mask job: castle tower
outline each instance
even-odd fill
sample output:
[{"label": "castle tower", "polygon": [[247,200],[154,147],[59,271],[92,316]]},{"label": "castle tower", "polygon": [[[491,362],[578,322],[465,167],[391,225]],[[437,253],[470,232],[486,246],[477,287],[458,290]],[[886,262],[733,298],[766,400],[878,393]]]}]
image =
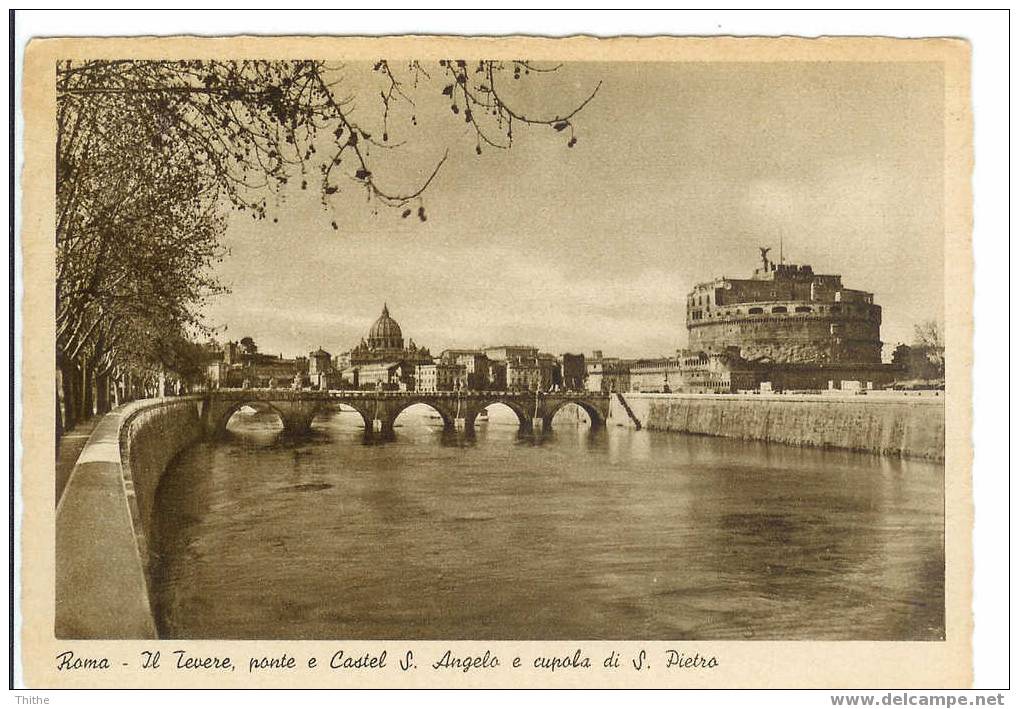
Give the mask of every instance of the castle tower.
[{"label": "castle tower", "polygon": [[840,275],[815,274],[809,265],[776,263],[768,258],[768,248],[760,247],[762,264],[749,279],[721,278],[697,285],[687,296],[686,317],[690,349],[711,352],[725,351],[727,347],[739,347],[743,358],[765,362],[804,364],[880,364],[882,343],[880,339],[881,309],[870,292],[845,288]]}]

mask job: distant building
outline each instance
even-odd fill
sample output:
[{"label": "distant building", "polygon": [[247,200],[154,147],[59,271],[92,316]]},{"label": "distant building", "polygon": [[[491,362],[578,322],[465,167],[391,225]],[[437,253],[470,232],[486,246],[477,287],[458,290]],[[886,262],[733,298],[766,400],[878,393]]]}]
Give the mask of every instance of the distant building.
[{"label": "distant building", "polygon": [[440,362],[432,364],[420,364],[415,366],[415,374],[416,390],[423,392],[454,391],[467,388],[466,380],[468,376],[466,366],[462,364]]},{"label": "distant building", "polygon": [[331,354],[320,348],[308,354],[309,364],[309,374],[327,373],[332,370]]},{"label": "distant building", "polygon": [[536,390],[547,391],[557,388],[561,383],[560,366],[553,355],[541,355],[532,358],[515,358],[507,360],[505,364],[506,389],[510,391],[532,391]]},{"label": "distant building", "polygon": [[[770,249],[761,247],[762,264],[749,279],[721,278],[697,285],[688,295],[686,304],[689,351],[711,354],[738,351],[741,370],[755,372],[754,379],[769,383],[773,390],[817,390],[840,387],[842,382],[858,381],[880,386],[890,383],[897,375],[896,367],[882,364],[880,330],[882,312],[870,292],[845,288],[840,275],[815,274],[809,265],[776,263],[768,259]],[[725,361],[737,362],[730,354]],[[733,383],[734,390],[744,388]]]},{"label": "distant building", "polygon": [[537,357],[539,353],[537,347],[522,345],[503,345],[501,346],[486,347],[483,351],[490,360],[505,362],[514,359],[533,359]]},{"label": "distant building", "polygon": [[465,369],[465,388],[475,391],[489,389],[493,384],[491,376],[491,362],[484,351],[476,349],[446,349],[441,354],[438,361],[448,365],[462,365]]},{"label": "distant building", "polygon": [[630,364],[629,369],[630,391],[641,392],[670,393],[676,391],[682,391],[680,384],[682,366],[678,357],[664,357],[666,358],[645,359],[637,360]]},{"label": "distant building", "polygon": [[560,362],[562,378],[562,385],[564,389],[572,391],[583,391],[585,388],[585,382],[587,375],[585,363],[585,358],[583,354],[579,354],[563,353],[560,358]]},{"label": "distant building", "polygon": [[251,338],[243,338],[247,342],[242,346],[236,342],[226,342],[220,354],[210,352],[206,370],[207,381],[210,388],[239,388],[245,386],[256,388],[263,388],[274,386],[280,388],[291,388],[296,375],[303,384],[307,383],[309,368],[309,358],[301,357],[290,359],[279,356],[258,352]]},{"label": "distant building", "polygon": [[[413,390],[415,369],[418,364],[431,364],[433,360],[428,348],[416,346],[412,338],[405,347],[402,331],[399,325],[390,315],[388,307],[385,303],[381,315],[370,327],[367,337],[351,350],[337,355],[333,366],[340,374],[340,386],[367,389],[396,387],[405,390]],[[392,371],[398,372],[399,383],[391,381]],[[395,371],[393,365],[399,365]]]},{"label": "distant building", "polygon": [[507,391],[526,391],[545,390],[551,388],[551,379],[542,377],[542,369],[535,359],[514,359],[506,362],[506,377]]},{"label": "distant building", "polygon": [[675,357],[636,361],[629,365],[630,391],[669,393],[728,393],[756,388],[760,383],[763,372],[741,357],[737,348],[731,347],[722,352],[711,353],[684,351],[678,352]]},{"label": "distant building", "polygon": [[757,390],[764,384],[773,391],[837,389],[850,382],[864,382],[874,387],[890,383],[897,375],[897,367],[881,364],[880,309],[870,292],[845,288],[839,275],[814,274],[811,267],[772,262],[768,257],[769,248],[761,248],[762,263],[750,279],[721,278],[695,286],[686,299],[686,317],[689,346],[673,356],[629,361],[605,357],[597,350],[585,364],[588,391],[623,391],[717,393]]},{"label": "distant building", "polygon": [[539,353],[536,362],[543,373],[543,379],[547,379],[549,383],[546,388],[558,390],[562,388],[562,368],[559,359],[554,355],[550,353]]},{"label": "distant building", "polygon": [[350,358],[350,350],[339,354],[333,357],[333,369],[338,372],[348,369],[351,365]]},{"label": "distant building", "polygon": [[402,360],[401,362],[375,362],[356,366],[352,375],[356,388],[367,390],[380,390],[403,391],[413,390],[414,374],[414,366]]},{"label": "distant building", "polygon": [[328,390],[330,386],[334,371],[331,354],[320,348],[308,354],[308,359],[309,365],[308,374],[310,386],[317,389]]},{"label": "distant building", "polygon": [[626,392],[630,390],[630,361],[612,357],[604,357],[601,350],[595,350],[590,357],[585,359],[585,389],[588,391],[608,393],[613,392]]},{"label": "distant building", "polygon": [[489,361],[491,388],[495,389],[515,391],[532,390],[551,390],[561,385],[561,367],[556,357],[552,354],[540,352],[537,347],[526,345],[502,345],[483,348],[483,351]]},{"label": "distant building", "polygon": [[507,363],[504,361],[491,361],[490,359],[489,365],[490,389],[497,391],[505,391],[508,389],[507,384]]},{"label": "distant building", "polygon": [[749,361],[804,364],[881,363],[880,328],[882,313],[870,292],[845,288],[839,275],[816,275],[809,265],[775,263],[767,258],[770,249],[762,248],[762,264],[748,280],[724,277],[696,285],[687,297],[686,316],[690,351],[720,352],[729,346],[739,347],[741,355]]},{"label": "distant building", "polygon": [[382,312],[369,329],[367,338],[363,338],[359,344],[349,351],[340,355],[340,363],[349,366],[356,366],[371,363],[401,361],[407,361],[413,364],[432,362],[432,357],[427,347],[418,347],[411,338],[405,347],[402,331],[398,323],[390,315],[388,307],[385,303]]}]

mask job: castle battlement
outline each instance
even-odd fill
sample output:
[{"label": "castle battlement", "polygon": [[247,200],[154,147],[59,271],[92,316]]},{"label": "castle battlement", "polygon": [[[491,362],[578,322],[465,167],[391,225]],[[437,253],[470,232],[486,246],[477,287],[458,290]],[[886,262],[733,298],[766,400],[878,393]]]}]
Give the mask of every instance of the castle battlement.
[{"label": "castle battlement", "polygon": [[810,265],[775,263],[767,258],[768,248],[762,248],[762,263],[750,279],[724,277],[696,285],[687,297],[686,316],[690,350],[721,351],[728,347],[739,347],[743,358],[753,361],[823,364],[840,363],[881,363],[881,344],[880,338],[881,308],[873,302],[873,292],[844,288],[840,274],[816,274]]}]

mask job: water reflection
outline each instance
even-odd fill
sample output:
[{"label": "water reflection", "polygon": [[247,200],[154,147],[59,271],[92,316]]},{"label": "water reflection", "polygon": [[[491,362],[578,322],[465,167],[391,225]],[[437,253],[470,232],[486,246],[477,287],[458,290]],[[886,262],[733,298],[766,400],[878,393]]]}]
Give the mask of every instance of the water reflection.
[{"label": "water reflection", "polygon": [[312,437],[287,441],[268,414],[235,415],[226,441],[202,444],[182,455],[159,491],[158,615],[164,636],[197,638],[752,639],[937,639],[943,636],[942,466],[854,454],[611,428],[595,430],[557,417],[552,431],[518,434],[516,416],[493,407],[472,436],[443,431],[441,419],[401,414],[394,441],[365,443],[362,421],[356,412],[333,412],[316,419]]}]

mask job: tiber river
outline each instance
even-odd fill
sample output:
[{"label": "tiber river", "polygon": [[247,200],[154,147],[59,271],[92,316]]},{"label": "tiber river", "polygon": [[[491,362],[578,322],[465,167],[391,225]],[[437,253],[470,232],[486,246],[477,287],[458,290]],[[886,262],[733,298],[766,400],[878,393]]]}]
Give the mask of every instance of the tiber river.
[{"label": "tiber river", "polygon": [[899,459],[611,427],[593,432],[564,411],[557,416],[552,435],[518,438],[516,418],[508,409],[495,405],[471,442],[444,435],[425,407],[412,407],[398,418],[395,441],[364,445],[359,414],[338,412],[317,418],[311,439],[286,441],[274,414],[238,413],[231,421],[227,440],[201,443],[184,453],[167,472],[159,491],[157,609],[162,637],[178,638],[339,639],[940,639],[944,636],[943,466]]}]

